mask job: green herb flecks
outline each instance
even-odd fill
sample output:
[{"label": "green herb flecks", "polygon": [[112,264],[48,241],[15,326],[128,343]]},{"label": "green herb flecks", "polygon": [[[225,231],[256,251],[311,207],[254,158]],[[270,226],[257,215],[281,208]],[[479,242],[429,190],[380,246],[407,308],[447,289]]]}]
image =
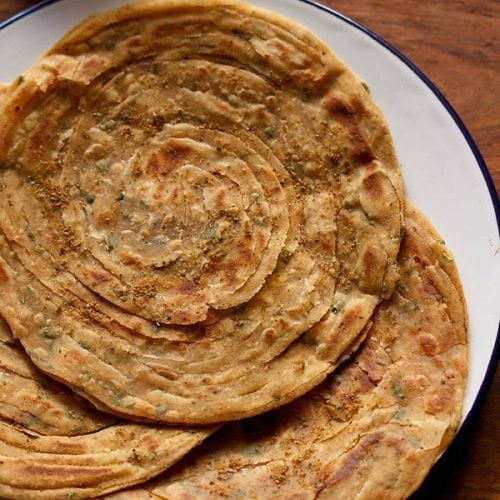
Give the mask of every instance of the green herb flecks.
[{"label": "green herb flecks", "polygon": [[274,128],[271,126],[266,126],[264,129],[264,131],[265,135],[269,138],[273,138],[274,136]]},{"label": "green herb flecks", "polygon": [[100,129],[107,132],[110,132],[115,129],[117,123],[115,120],[111,119],[107,121],[100,125]]},{"label": "green herb flecks", "polygon": [[82,348],[88,351],[90,350],[90,345],[87,341],[83,340],[79,340],[78,343]]},{"label": "green herb flecks", "polygon": [[109,253],[110,252],[115,249],[116,243],[116,239],[111,236],[108,235],[106,239],[106,249]]},{"label": "green herb flecks", "polygon": [[120,393],[115,395],[114,395],[112,399],[112,405],[116,407],[123,407],[124,405],[123,399],[124,399],[126,395],[124,393]]},{"label": "green herb flecks", "polygon": [[51,339],[55,339],[60,337],[61,333],[56,328],[52,327],[44,327],[39,330],[39,335],[45,338]]},{"label": "green herb flecks", "polygon": [[126,109],[125,109],[121,111],[120,112],[117,117],[120,120],[125,121],[129,119],[131,114],[130,110]]},{"label": "green herb flecks", "polygon": [[104,44],[105,48],[109,51],[114,50],[115,47],[118,41],[117,38],[112,36],[113,37],[108,37],[104,42]]},{"label": "green herb flecks", "polygon": [[166,405],[162,404],[159,404],[155,409],[155,416],[158,418],[162,418],[165,414],[167,412],[167,408]]},{"label": "green herb flecks", "polygon": [[290,251],[286,250],[288,249],[283,249],[280,254],[280,260],[285,264],[289,262],[291,255]]},{"label": "green herb flecks", "polygon": [[405,398],[405,395],[400,381],[396,381],[392,383],[391,387],[391,391],[393,395],[399,398]]},{"label": "green herb flecks", "polygon": [[344,308],[345,304],[345,302],[343,301],[337,301],[333,306],[331,310],[331,311],[333,314],[337,314]]},{"label": "green herb flecks", "polygon": [[101,159],[96,162],[95,166],[98,171],[102,173],[109,171],[110,167],[110,162],[107,160]]}]

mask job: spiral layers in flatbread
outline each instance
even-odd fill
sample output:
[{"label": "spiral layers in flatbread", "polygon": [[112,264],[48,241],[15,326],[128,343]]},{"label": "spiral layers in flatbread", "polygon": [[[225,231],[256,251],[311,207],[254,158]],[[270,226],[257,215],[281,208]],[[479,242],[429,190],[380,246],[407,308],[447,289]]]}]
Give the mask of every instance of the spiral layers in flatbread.
[{"label": "spiral layers in flatbread", "polygon": [[109,500],[190,498],[203,499],[227,498],[246,499],[317,498],[406,499],[420,484],[433,464],[448,445],[459,426],[467,371],[467,322],[463,293],[452,256],[428,221],[413,208],[409,208],[406,217],[407,231],[399,258],[402,277],[392,298],[377,310],[365,342],[354,356],[317,388],[287,406],[265,415],[226,425],[165,475],[139,488],[112,495]]},{"label": "spiral layers in flatbread", "polygon": [[8,89],[0,109],[1,311],[37,367],[73,387],[98,406],[116,414],[177,424],[211,423],[254,415],[284,404],[318,384],[362,340],[360,335],[380,298],[390,294],[396,274],[395,262],[402,232],[402,186],[398,164],[386,124],[362,83],[309,31],[277,15],[230,1],[146,1],[92,17],[77,26]]},{"label": "spiral layers in flatbread", "polygon": [[9,328],[0,316],[0,498],[25,500],[34,498],[47,500],[88,498],[143,482],[166,469],[213,432],[214,428],[193,429],[189,430],[126,422],[98,412],[83,399],[61,384],[40,373],[20,347],[14,341]]}]

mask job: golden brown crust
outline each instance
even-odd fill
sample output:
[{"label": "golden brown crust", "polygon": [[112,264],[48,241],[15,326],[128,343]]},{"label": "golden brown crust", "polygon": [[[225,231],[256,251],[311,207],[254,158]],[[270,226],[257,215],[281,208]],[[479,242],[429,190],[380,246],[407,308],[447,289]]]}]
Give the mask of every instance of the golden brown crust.
[{"label": "golden brown crust", "polygon": [[[381,296],[387,296],[394,286],[396,257],[402,230],[402,183],[392,143],[384,120],[360,81],[310,31],[277,15],[232,1],[146,1],[94,16],[78,25],[8,90],[0,111],[0,182],[2,187],[0,228],[4,237],[2,311],[37,366],[114,414],[178,424],[200,424],[240,418],[269,410],[297,397],[322,381],[356,342]],[[41,315],[40,324],[33,323],[33,311]]]},{"label": "golden brown crust", "polygon": [[0,319],[0,497],[16,499],[48,499],[87,498],[129,486],[146,480],[167,468],[210,434],[214,429],[199,429],[187,430],[121,422],[97,411],[84,400],[59,383],[55,382],[38,371],[21,348],[16,344],[6,323]]},{"label": "golden brown crust", "polygon": [[106,415],[97,413],[87,402],[62,385],[54,382],[39,372],[20,347],[14,342],[9,329],[0,316],[0,374],[2,390],[0,396],[0,417],[4,422],[20,425],[28,431],[43,435],[54,435],[67,436],[91,433],[114,424],[115,420]]},{"label": "golden brown crust", "polygon": [[[456,268],[450,253],[428,221],[412,207],[408,207],[406,219],[407,231],[398,261],[401,268],[401,280],[391,299],[377,310],[366,340],[358,352],[326,381],[310,393],[277,411],[238,423],[229,424],[181,462],[169,473],[133,492],[143,492],[146,498],[267,498],[314,498],[399,499],[408,497],[419,485],[432,465],[449,443],[458,428],[467,370],[467,343],[466,316]],[[116,498],[126,499],[128,495],[124,492]]]}]

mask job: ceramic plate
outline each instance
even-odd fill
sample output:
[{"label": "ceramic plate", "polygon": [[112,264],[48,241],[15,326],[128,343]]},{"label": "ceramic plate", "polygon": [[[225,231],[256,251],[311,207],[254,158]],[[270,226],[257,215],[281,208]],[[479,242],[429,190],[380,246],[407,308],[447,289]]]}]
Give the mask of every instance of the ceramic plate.
[{"label": "ceramic plate", "polygon": [[[489,365],[493,366],[500,311],[500,247],[498,233],[499,206],[497,196],[485,165],[476,146],[457,115],[436,88],[412,63],[378,36],[336,12],[306,0],[273,0],[271,8],[307,26],[326,42],[370,87],[372,96],[382,109],[391,129],[402,166],[408,198],[428,216],[455,255],[469,309],[470,329],[470,372],[464,406],[464,419],[472,408],[487,374]],[[74,24],[93,11],[115,7],[125,2],[121,0],[49,0],[24,12],[0,25],[0,82],[12,81]],[[269,8],[269,0],[252,0],[255,5]]]}]

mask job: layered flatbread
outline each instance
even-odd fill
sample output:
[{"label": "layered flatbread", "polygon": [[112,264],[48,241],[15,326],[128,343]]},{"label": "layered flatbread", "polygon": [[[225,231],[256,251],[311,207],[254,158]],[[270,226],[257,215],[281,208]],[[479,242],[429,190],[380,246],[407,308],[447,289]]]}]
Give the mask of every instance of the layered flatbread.
[{"label": "layered flatbread", "polygon": [[37,367],[70,385],[99,407],[115,414],[176,424],[212,423],[255,415],[288,402],[320,383],[362,340],[362,332],[378,301],[391,293],[397,273],[395,263],[402,232],[402,183],[388,128],[362,82],[308,30],[281,16],[232,1],[163,0],[142,2],[90,17],[64,37],[24,75],[10,86],[0,108],[0,230],[3,236],[1,311]]},{"label": "layered flatbread", "polygon": [[235,499],[389,499],[405,499],[416,489],[452,438],[460,423],[462,402],[467,371],[467,322],[463,294],[452,256],[428,221],[411,207],[406,218],[407,231],[399,258],[402,278],[392,298],[378,309],[365,342],[356,354],[319,387],[289,405],[268,414],[227,425],[174,467],[173,471],[141,488],[112,495],[113,500],[230,498]]},{"label": "layered flatbread", "polygon": [[125,422],[96,411],[90,404],[61,384],[40,373],[20,347],[14,342],[9,328],[0,316],[0,497],[23,500],[32,499],[63,500],[93,497],[142,482],[166,469],[209,435],[214,429],[180,429]]}]

